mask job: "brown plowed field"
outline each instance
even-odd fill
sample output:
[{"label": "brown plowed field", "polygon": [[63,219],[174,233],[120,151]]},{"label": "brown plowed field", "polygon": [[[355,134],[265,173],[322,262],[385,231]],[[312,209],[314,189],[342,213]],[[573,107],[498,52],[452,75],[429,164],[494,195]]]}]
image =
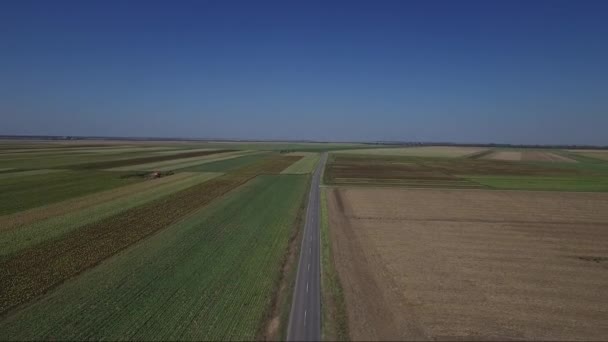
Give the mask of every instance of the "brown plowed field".
[{"label": "brown plowed field", "polygon": [[37,296],[44,293],[55,286],[93,266],[142,239],[172,224],[218,197],[234,189],[260,174],[279,173],[300,157],[277,156],[268,158],[238,170],[234,173],[221,176],[144,205],[126,211],[119,214],[85,226],[63,236],[59,239],[45,242],[22,251],[6,259],[0,260],[0,314]]},{"label": "brown plowed field", "polygon": [[545,340],[605,340],[608,333],[608,194],[466,190],[421,190],[378,188],[335,188],[328,190],[333,261],[343,285],[351,338],[357,340],[422,340],[426,339],[455,340],[530,339]]}]

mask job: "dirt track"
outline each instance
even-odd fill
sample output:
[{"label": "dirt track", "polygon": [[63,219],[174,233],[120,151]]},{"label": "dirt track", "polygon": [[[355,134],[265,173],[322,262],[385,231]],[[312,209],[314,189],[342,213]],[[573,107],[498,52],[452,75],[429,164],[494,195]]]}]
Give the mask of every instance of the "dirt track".
[{"label": "dirt track", "polygon": [[345,293],[351,338],[356,340],[453,339],[479,339],[604,340],[608,334],[608,219],[608,194],[538,192],[509,192],[474,190],[423,190],[363,188],[338,188],[329,190],[330,226],[335,262]]}]

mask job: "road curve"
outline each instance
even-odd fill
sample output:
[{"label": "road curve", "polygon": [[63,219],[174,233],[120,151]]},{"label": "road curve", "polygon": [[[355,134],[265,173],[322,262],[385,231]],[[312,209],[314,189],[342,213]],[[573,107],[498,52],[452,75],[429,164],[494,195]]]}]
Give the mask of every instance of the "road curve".
[{"label": "road curve", "polygon": [[321,337],[320,280],[320,231],[319,227],[320,207],[320,192],[319,188],[321,177],[327,158],[327,153],[323,153],[312,177],[305,222],[295,287],[289,321],[287,337],[287,341],[320,341]]}]

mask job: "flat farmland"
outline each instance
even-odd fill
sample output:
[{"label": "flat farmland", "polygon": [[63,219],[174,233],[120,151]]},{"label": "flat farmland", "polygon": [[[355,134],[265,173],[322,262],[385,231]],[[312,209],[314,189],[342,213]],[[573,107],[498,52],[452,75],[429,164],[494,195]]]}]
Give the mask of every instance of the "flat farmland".
[{"label": "flat farmland", "polygon": [[406,156],[417,157],[452,157],[450,158],[461,157],[477,154],[487,150],[487,148],[471,147],[443,146],[425,146],[421,147],[409,147],[387,148],[379,148],[357,149],[341,151],[341,153],[367,155]]},{"label": "flat farmland", "polygon": [[304,169],[306,156],[269,150],[243,150],[213,147],[206,143],[177,144],[117,142],[100,144],[70,143],[5,144],[0,146],[0,189],[4,196],[0,202],[0,340],[133,340],[197,340],[277,338],[286,327],[282,311],[289,294],[289,260],[294,259],[294,240],[300,227],[304,200],[310,178],[309,174],[280,174],[295,164]]},{"label": "flat farmland", "polygon": [[[571,191],[608,191],[608,163],[599,161],[587,162],[523,161],[486,159],[487,154],[461,158],[441,158],[365,155],[356,155],[340,152],[330,154],[325,175],[325,182],[334,185],[349,185],[398,186],[424,188],[460,188]],[[504,153],[522,153],[520,152],[500,152]]]},{"label": "flat farmland", "polygon": [[514,161],[531,161],[552,162],[573,163],[578,162],[574,159],[572,159],[554,152],[542,151],[495,151],[490,153],[483,156],[482,158],[491,160]]},{"label": "flat farmland", "polygon": [[5,317],[0,323],[0,339],[48,340],[53,339],[82,340],[86,339],[127,340],[239,340],[256,338],[266,317],[280,272],[280,266],[290,237],[293,233],[295,220],[306,189],[306,179],[303,175],[260,176],[205,210],[196,212],[188,218],[171,226],[134,247],[116,255],[92,270],[64,284],[36,302]]},{"label": "flat farmland", "polygon": [[608,333],[608,276],[608,194],[517,191],[414,189],[395,188],[344,187],[327,189],[332,259],[343,288],[350,338],[356,340],[490,340],[576,340],[604,340]]}]

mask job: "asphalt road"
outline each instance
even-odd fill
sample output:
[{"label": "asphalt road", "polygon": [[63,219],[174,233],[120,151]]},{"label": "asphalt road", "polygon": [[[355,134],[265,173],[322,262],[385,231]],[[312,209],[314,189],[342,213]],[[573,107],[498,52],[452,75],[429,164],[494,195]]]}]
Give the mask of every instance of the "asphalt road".
[{"label": "asphalt road", "polygon": [[320,282],[320,227],[319,223],[320,213],[320,192],[319,188],[321,177],[327,158],[327,153],[323,153],[311,180],[311,186],[308,201],[303,238],[301,248],[295,287],[289,321],[287,339],[289,341],[319,341],[321,337]]}]

